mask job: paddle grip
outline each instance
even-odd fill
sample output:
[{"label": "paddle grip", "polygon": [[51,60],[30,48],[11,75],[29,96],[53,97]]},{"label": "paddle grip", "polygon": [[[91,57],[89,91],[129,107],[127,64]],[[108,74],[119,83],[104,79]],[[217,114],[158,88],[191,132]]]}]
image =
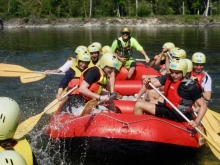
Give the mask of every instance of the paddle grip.
[{"label": "paddle grip", "polygon": [[[119,93],[115,92],[108,98],[111,99],[113,98]],[[100,100],[97,105],[104,103],[106,100]]]}]

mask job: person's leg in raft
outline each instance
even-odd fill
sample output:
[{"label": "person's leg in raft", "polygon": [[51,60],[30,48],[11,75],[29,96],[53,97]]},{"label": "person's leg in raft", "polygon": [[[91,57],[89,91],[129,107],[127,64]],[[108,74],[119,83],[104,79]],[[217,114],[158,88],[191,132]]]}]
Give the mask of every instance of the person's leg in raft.
[{"label": "person's leg in raft", "polygon": [[134,114],[137,115],[142,115],[146,114],[155,115],[155,111],[156,107],[155,104],[148,101],[142,100],[144,99],[140,99],[136,101],[134,108]]}]

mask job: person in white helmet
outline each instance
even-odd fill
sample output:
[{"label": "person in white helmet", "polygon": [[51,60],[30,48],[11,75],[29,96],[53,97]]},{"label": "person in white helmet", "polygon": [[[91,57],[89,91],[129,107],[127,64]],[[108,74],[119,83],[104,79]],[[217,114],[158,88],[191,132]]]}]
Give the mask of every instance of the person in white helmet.
[{"label": "person in white helmet", "polygon": [[75,58],[71,57],[68,58],[65,64],[64,64],[60,67],[58,69],[52,70],[46,70],[44,71],[46,75],[50,75],[50,72],[62,73],[66,73],[70,68],[72,65],[76,65],[77,55],[82,52],[88,52],[88,48],[85,46],[82,45],[78,46],[75,50],[75,56],[76,56]]},{"label": "person in white helmet", "polygon": [[208,73],[204,71],[204,67],[206,63],[206,58],[205,54],[204,54],[200,52],[197,52],[192,55],[193,69],[192,73],[191,71],[191,76],[193,76],[197,78],[200,85],[201,85],[203,92],[203,94],[202,92],[204,98],[207,102],[211,99],[212,87],[212,80]]},{"label": "person in white helmet", "polygon": [[[98,65],[96,65],[85,70],[81,75],[79,84],[80,84],[79,90],[79,94],[81,98],[85,100],[85,103],[92,99],[102,100],[109,101],[111,102],[112,101],[108,99],[111,94],[108,89],[110,88],[109,85],[109,80],[108,78],[117,66],[118,64],[118,60],[116,56],[112,53],[106,53],[104,54],[103,54],[99,61]],[[79,111],[82,109],[78,109],[75,111]]]},{"label": "person in white helmet", "polygon": [[14,139],[13,137],[15,133],[19,123],[20,115],[20,108],[16,101],[10,98],[6,97],[0,97],[0,145],[0,152],[8,150],[14,150],[16,151],[23,156],[27,164],[28,165],[37,165],[37,162],[33,153],[30,145],[26,139],[24,138],[18,139]]},{"label": "person in white helmet", "polygon": [[[88,68],[88,66],[91,60],[91,56],[89,52],[80,52],[79,54],[78,52],[77,63],[77,64],[70,66],[72,67],[68,70],[60,83],[56,97],[59,100],[63,99],[61,95],[63,91],[67,86],[67,90],[69,90],[75,87],[80,85],[79,82],[80,77],[83,71]],[[78,99],[78,97],[77,97],[79,93],[77,88],[68,95],[68,99],[66,103],[64,104],[63,108],[65,109],[71,104],[77,104],[82,101],[80,100],[82,99]]]},{"label": "person in white helmet", "polygon": [[8,151],[4,151],[0,152],[0,165],[28,165],[22,155],[21,156],[18,152],[10,150],[6,150]]},{"label": "person in white helmet", "polygon": [[[169,68],[171,73],[164,76],[155,81],[151,83],[156,87],[164,85],[164,94],[171,103],[176,107],[185,115],[191,110],[191,106],[195,103],[200,107],[200,109],[196,118],[196,119],[190,121],[190,126],[195,127],[199,125],[207,109],[207,106],[204,99],[201,95],[201,91],[198,86],[196,81],[191,81],[188,84],[185,78],[187,71],[187,62],[183,59],[176,59],[171,61]],[[184,121],[183,117],[176,112],[176,111],[169,103],[165,102],[163,103],[159,102],[156,104],[148,100],[147,101],[140,99],[136,102],[134,109],[134,115],[140,115],[147,114],[154,115],[158,117],[165,118],[176,121]],[[149,84],[150,80],[146,80],[146,86],[149,90],[151,88]]]},{"label": "person in white helmet", "polygon": [[170,53],[171,51],[171,49],[175,48],[175,47],[174,43],[170,42],[166,42],[162,47],[162,52],[154,57],[154,60],[150,63],[150,67],[158,66],[159,64],[160,71],[159,69],[159,74],[161,75],[165,75],[166,73],[165,64],[167,53],[167,52]]},{"label": "person in white helmet", "polygon": [[[164,75],[169,73],[170,72],[169,67],[170,61],[173,59],[182,59],[186,58],[186,54],[185,50],[175,47],[170,43],[166,43],[162,46],[164,47],[163,51],[166,52],[168,52],[169,50],[172,59],[171,60],[167,53],[162,54],[165,56],[165,65],[163,65],[164,72],[163,70]],[[150,90],[146,88],[145,84],[144,86],[146,80],[149,78],[151,78],[151,82],[159,80],[157,79],[162,75],[157,76],[147,75],[143,75],[142,78],[142,84],[143,84],[141,88],[137,94],[135,94],[135,100],[138,99],[140,99],[144,94],[144,98],[147,99],[152,100],[163,101],[163,100],[160,96],[155,90],[151,89]],[[158,89],[163,93],[164,87],[162,86]]]}]

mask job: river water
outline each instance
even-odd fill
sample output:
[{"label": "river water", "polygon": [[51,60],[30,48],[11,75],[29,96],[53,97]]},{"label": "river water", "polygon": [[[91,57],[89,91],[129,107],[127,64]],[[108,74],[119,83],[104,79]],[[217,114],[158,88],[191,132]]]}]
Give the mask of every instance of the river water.
[{"label": "river water", "polygon": [[[28,28],[6,29],[0,33],[0,63],[16,64],[24,67],[30,70],[37,71],[43,71],[47,69],[55,69],[60,67],[66,61],[68,57],[74,56],[74,51],[77,46],[82,45],[87,46],[93,42],[99,42],[103,45],[110,45],[115,38],[119,36],[121,27],[78,27],[76,28]],[[187,58],[191,58],[192,54],[199,51],[204,53],[208,59],[204,69],[211,75],[213,82],[213,88],[212,99],[208,107],[220,113],[219,99],[220,95],[219,87],[220,67],[219,69],[220,59],[219,53],[220,51],[219,37],[220,39],[220,29],[217,27],[131,27],[131,35],[136,38],[143,47],[151,59],[161,51],[162,45],[166,42],[173,42],[176,46],[186,50],[187,54]],[[5,77],[0,77],[0,96],[6,96],[15,99],[19,104],[21,108],[21,121],[40,113],[55,97],[56,91],[63,76],[51,75],[39,81],[25,84],[21,83],[19,78]],[[40,164],[42,165],[65,164],[63,160],[60,160],[60,156],[45,136],[42,130],[47,124],[50,116],[44,115],[35,128],[27,137],[31,144]],[[195,165],[199,164],[203,165],[210,164],[216,165],[220,163],[207,146],[200,150],[195,158],[190,160],[185,160],[179,164]],[[134,51],[134,58],[142,58],[142,55],[138,52]]]}]

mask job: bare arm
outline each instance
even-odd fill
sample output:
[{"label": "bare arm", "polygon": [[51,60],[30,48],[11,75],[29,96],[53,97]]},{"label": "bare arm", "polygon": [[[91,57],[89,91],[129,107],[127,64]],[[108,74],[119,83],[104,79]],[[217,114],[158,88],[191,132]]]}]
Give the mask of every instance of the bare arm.
[{"label": "bare arm", "polygon": [[211,91],[204,91],[203,94],[204,99],[207,100],[207,101],[211,99]]},{"label": "bare arm", "polygon": [[147,63],[151,62],[150,61],[150,59],[144,50],[142,50],[140,51],[145,58]]},{"label": "bare arm", "polygon": [[200,122],[205,114],[207,109],[207,104],[205,102],[204,98],[201,97],[200,99],[196,100],[196,103],[200,108],[198,112],[198,115],[194,121],[190,121],[191,125],[194,127],[198,126],[200,123]]},{"label": "bare arm", "polygon": [[89,84],[85,81],[83,80],[81,84],[80,83],[79,92],[82,93],[84,95],[85,95],[92,98],[99,99],[100,95],[95,93],[94,93],[87,88],[89,88]]}]

